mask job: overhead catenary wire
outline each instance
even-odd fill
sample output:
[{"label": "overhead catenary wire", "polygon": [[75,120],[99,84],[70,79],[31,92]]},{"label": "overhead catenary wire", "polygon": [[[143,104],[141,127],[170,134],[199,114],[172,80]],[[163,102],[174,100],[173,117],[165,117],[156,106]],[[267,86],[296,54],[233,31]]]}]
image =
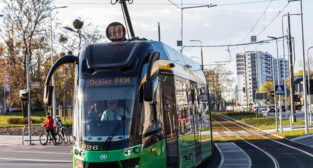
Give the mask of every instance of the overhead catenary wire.
[{"label": "overhead catenary wire", "polygon": [[241,42],[245,41],[248,36],[254,31],[256,27],[259,23],[263,17],[266,13],[266,12],[271,5],[273,1],[274,0],[271,0],[268,5],[267,5],[265,9],[262,13],[260,17],[258,18],[256,22],[250,30],[240,42]]},{"label": "overhead catenary wire", "polygon": [[[246,1],[231,3],[227,3],[219,4],[219,6],[231,6],[246,5],[251,4],[262,3],[272,1],[279,1],[277,0],[254,0],[256,1],[252,1],[246,2]],[[76,5],[109,5],[112,3],[108,2],[57,2],[54,4],[59,4]],[[157,2],[137,2],[136,5],[149,5],[164,6],[168,6],[176,4]],[[203,3],[185,3],[186,6],[202,5],[206,5]],[[6,3],[4,2],[0,2],[1,3]]]},{"label": "overhead catenary wire", "polygon": [[[286,3],[286,5],[282,8],[281,8],[277,14],[273,17],[269,23],[265,25],[259,33],[257,33],[257,36],[260,36],[272,23],[276,20],[278,16],[280,16],[281,13],[286,9],[289,4],[290,3]],[[243,52],[246,48],[246,47],[241,51]]]},{"label": "overhead catenary wire", "polygon": [[[202,47],[211,48],[220,48],[229,47],[244,46],[251,45],[260,44],[267,43],[275,40],[272,39],[270,39],[266,40],[258,41],[254,43],[243,43],[233,44],[229,44],[213,45],[202,45]],[[186,46],[183,47],[195,48],[193,47],[199,47],[201,46],[193,45],[190,45]]]}]

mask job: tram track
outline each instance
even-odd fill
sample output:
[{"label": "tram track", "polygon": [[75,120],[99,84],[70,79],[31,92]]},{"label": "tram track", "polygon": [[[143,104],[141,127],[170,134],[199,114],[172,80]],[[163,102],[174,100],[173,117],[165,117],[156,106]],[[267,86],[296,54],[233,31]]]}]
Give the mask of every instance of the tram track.
[{"label": "tram track", "polygon": [[269,153],[260,148],[252,143],[248,141],[234,131],[225,126],[215,119],[213,118],[212,117],[213,121],[214,121],[219,125],[225,129],[232,132],[233,134],[247,144],[255,148],[260,151],[266,155],[273,161],[274,165],[275,168],[280,168],[278,161]]},{"label": "tram track", "polygon": [[[236,121],[225,116],[218,114],[214,114],[213,120],[224,128],[230,131],[237,136],[244,142],[257,149],[267,155],[273,162],[275,167],[293,167],[293,165],[299,165],[296,167],[310,167],[308,163],[312,163],[313,159],[313,149],[309,149],[305,150],[306,148],[297,144],[291,142],[287,140],[276,140],[272,138],[273,136],[265,133],[252,126],[248,125],[244,123],[239,123]],[[232,127],[238,130],[239,128],[248,132],[255,136],[261,137],[258,141],[250,141],[246,140],[244,136],[238,135]],[[232,123],[232,125],[224,126],[221,121],[225,122]],[[247,127],[254,128],[249,130]]]}]

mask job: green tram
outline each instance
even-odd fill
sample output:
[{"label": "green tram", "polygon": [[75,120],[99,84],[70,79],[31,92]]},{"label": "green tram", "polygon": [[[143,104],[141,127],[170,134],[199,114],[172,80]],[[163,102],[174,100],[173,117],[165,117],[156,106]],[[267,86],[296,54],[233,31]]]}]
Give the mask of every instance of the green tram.
[{"label": "green tram", "polygon": [[116,41],[108,43],[87,45],[81,52],[79,56],[65,56],[59,59],[52,67],[47,77],[44,98],[46,104],[51,104],[51,97],[54,87],[49,85],[51,77],[58,67],[68,63],[76,64],[73,115],[73,135],[75,142],[73,149],[73,168],[80,168],[163,168],[185,168],[196,167],[212,156],[212,140],[211,119],[207,103],[207,87],[205,77],[199,64],[161,42],[136,39],[127,41]]}]

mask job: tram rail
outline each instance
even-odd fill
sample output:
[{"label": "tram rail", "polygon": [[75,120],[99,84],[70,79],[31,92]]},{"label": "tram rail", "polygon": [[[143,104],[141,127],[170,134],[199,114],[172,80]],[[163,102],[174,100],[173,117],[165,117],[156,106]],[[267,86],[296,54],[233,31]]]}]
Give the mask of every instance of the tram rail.
[{"label": "tram rail", "polygon": [[[229,131],[230,131],[244,142],[250,145],[266,154],[273,162],[275,167],[286,167],[287,163],[286,164],[286,159],[290,161],[291,160],[295,160],[299,163],[306,164],[303,162],[300,160],[313,160],[313,149],[306,148],[290,141],[285,139],[278,140],[277,138],[281,138],[281,137],[268,134],[252,126],[235,120],[223,115],[219,114],[213,114],[213,121],[217,123]],[[243,136],[235,132],[239,129],[245,130],[250,133],[254,136],[257,136],[259,141],[249,141]],[[227,122],[227,125],[226,125],[221,122]],[[275,146],[275,149],[272,147]]]}]

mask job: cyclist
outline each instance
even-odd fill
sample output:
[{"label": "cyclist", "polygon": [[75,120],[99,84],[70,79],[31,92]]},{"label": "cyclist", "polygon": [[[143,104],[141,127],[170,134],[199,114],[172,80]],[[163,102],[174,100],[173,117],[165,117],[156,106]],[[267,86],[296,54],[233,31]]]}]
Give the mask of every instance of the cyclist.
[{"label": "cyclist", "polygon": [[45,127],[47,130],[48,134],[52,135],[53,141],[54,139],[54,143],[55,145],[57,144],[56,141],[54,130],[54,121],[49,112],[47,112],[46,115],[47,117],[45,123],[43,127]]},{"label": "cyclist", "polygon": [[54,121],[56,126],[56,132],[59,133],[61,133],[64,137],[63,131],[63,127],[61,118],[58,114],[56,117],[56,120]]}]

